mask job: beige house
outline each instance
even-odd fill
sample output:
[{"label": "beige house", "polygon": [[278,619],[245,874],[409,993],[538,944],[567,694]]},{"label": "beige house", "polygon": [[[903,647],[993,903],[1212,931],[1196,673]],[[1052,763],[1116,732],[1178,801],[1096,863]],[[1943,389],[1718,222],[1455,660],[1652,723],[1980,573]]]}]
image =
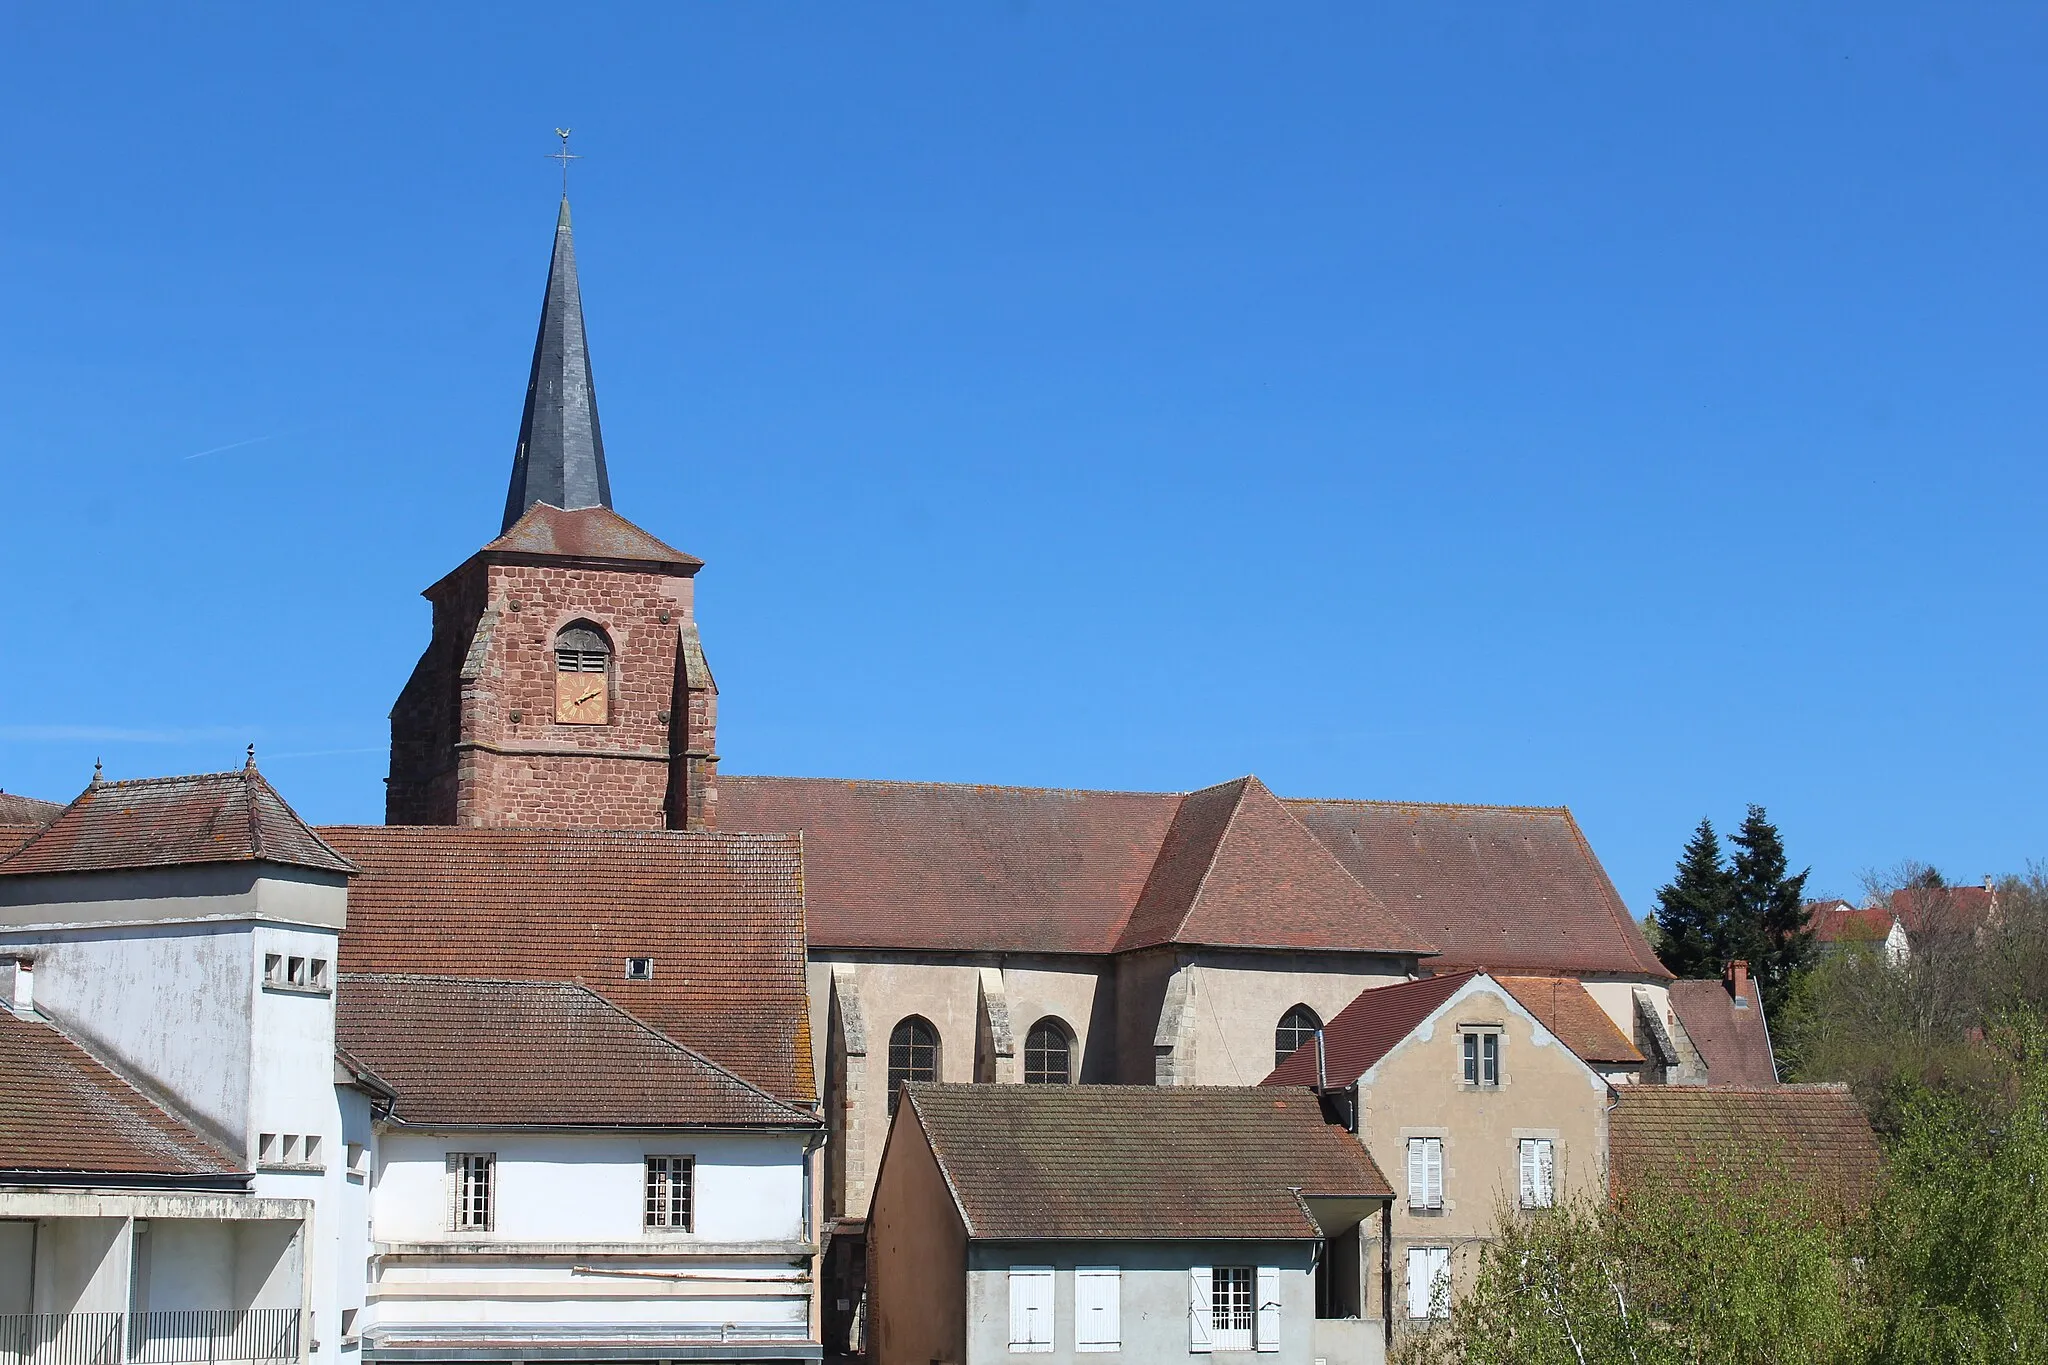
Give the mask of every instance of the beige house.
[{"label": "beige house", "polygon": [[[1499,980],[1482,972],[1460,972],[1366,991],[1332,1019],[1321,1038],[1276,1067],[1267,1085],[1317,1085],[1348,1109],[1358,1137],[1396,1184],[1389,1240],[1361,1228],[1361,1277],[1370,1288],[1368,1317],[1388,1311],[1395,1324],[1424,1321],[1447,1312],[1449,1300],[1474,1272],[1476,1251],[1491,1238],[1499,1218],[1577,1198],[1606,1197],[1609,1111],[1617,1091],[1606,1078]],[[1610,1039],[1591,1029],[1577,1042],[1588,1051],[1611,1053],[1627,1043],[1609,1024]],[[1594,1009],[1568,1011],[1575,1020],[1605,1019]]]}]

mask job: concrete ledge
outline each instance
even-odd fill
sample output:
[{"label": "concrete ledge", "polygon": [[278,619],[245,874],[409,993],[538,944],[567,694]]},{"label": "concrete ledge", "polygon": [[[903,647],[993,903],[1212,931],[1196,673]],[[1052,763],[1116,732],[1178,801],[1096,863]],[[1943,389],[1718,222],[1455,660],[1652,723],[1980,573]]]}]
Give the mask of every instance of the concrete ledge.
[{"label": "concrete ledge", "polygon": [[753,1257],[785,1259],[807,1258],[819,1252],[816,1243],[800,1241],[726,1242],[695,1241],[684,1237],[650,1238],[640,1241],[616,1242],[505,1241],[373,1242],[372,1253],[388,1258],[480,1257],[585,1259],[595,1257],[683,1259]]}]

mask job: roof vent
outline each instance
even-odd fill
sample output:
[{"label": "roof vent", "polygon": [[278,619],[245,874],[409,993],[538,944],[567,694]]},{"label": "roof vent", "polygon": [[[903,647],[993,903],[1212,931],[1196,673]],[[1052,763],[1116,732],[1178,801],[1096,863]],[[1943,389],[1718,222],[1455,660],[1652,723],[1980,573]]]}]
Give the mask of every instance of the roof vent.
[{"label": "roof vent", "polygon": [[654,975],[654,959],[650,956],[637,956],[626,958],[626,979],[631,980],[652,980]]}]

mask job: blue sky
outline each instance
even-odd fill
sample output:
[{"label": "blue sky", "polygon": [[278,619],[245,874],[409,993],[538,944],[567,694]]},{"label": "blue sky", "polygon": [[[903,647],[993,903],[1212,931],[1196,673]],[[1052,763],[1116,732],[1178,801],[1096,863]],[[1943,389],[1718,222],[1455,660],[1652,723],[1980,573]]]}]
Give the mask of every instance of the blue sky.
[{"label": "blue sky", "polygon": [[698,582],[728,771],[1178,789],[1254,771],[1283,794],[1571,805],[1632,906],[1646,910],[1694,821],[1764,802],[1819,888],[1854,894],[1862,870],[1918,857],[1970,878],[2044,855],[2042,547],[2048,344],[2048,10],[2023,6],[1441,6],[935,3],[916,5],[13,7],[0,48],[9,153],[0,388],[9,667],[0,671],[0,788],[67,799],[103,755],[110,777],[231,767],[245,744],[309,819],[379,820],[388,708],[427,637],[423,589],[497,530],[554,216],[553,126],[575,128],[578,253],[617,508],[708,563]]}]

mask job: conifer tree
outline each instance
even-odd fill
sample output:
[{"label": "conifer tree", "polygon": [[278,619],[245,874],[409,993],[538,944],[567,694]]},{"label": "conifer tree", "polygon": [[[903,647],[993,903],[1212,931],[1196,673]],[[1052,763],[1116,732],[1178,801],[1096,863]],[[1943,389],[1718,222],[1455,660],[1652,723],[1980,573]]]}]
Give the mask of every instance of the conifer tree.
[{"label": "conifer tree", "polygon": [[1805,920],[1804,886],[1811,869],[1788,876],[1786,855],[1779,831],[1759,805],[1750,804],[1741,827],[1731,840],[1735,850],[1729,885],[1729,920],[1725,937],[1726,957],[1748,959],[1768,1012],[1784,1002],[1795,974],[1805,965],[1810,954],[1811,931]]},{"label": "conifer tree", "polygon": [[1731,875],[1724,863],[1719,841],[1710,820],[1703,818],[1684,850],[1673,882],[1659,889],[1656,921],[1660,939],[1657,949],[1666,967],[1681,978],[1714,978],[1722,973],[1732,889]]}]

